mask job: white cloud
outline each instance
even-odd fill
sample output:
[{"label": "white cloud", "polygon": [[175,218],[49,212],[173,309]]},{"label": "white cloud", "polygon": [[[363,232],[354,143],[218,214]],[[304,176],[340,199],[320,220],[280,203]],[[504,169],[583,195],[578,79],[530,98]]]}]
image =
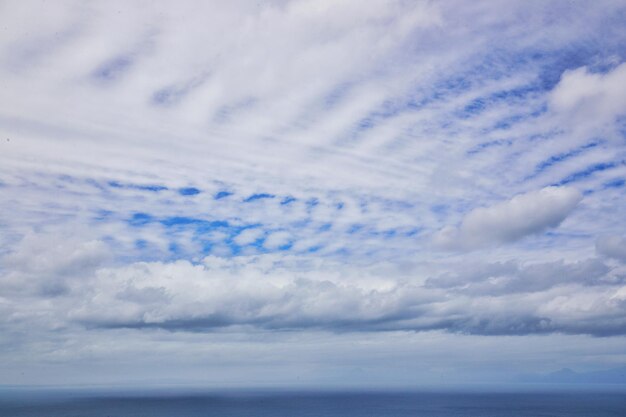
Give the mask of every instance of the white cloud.
[{"label": "white cloud", "polygon": [[99,240],[82,241],[78,238],[66,232],[59,232],[52,234],[42,234],[31,232],[23,237],[13,250],[3,257],[0,264],[6,272],[0,275],[0,287],[7,293],[25,293],[55,296],[68,290],[67,282],[72,278],[84,279],[92,274],[98,268],[106,264],[111,258],[111,253],[107,245]]},{"label": "white cloud", "polygon": [[250,228],[242,231],[233,239],[235,243],[242,246],[251,244],[261,238],[264,234],[263,230],[256,228]]},{"label": "white cloud", "polygon": [[286,245],[290,243],[292,237],[290,233],[284,231],[275,232],[270,234],[265,240],[263,244],[265,247],[271,250],[273,249],[277,249]]},{"label": "white cloud", "polygon": [[473,249],[498,244],[515,241],[529,235],[539,233],[547,229],[558,226],[572,211],[582,199],[581,193],[577,189],[566,187],[548,187],[541,190],[515,196],[510,200],[488,207],[475,209],[466,215],[458,227],[447,226],[435,235],[434,242],[441,247],[449,249]]},{"label": "white cloud", "polygon": [[[291,329],[302,331],[317,329],[346,332],[363,331],[425,331],[437,329],[455,333],[510,335],[561,332],[575,334],[613,335],[625,333],[623,294],[625,286],[624,277],[595,258],[577,262],[523,263],[513,260],[498,264],[458,264],[442,261],[429,265],[406,266],[389,263],[363,263],[352,265],[330,260],[282,255],[243,256],[231,258],[208,257],[198,264],[183,260],[172,262],[138,262],[122,266],[96,267],[81,262],[54,275],[33,274],[29,265],[16,263],[14,255],[3,258],[3,267],[12,266],[12,271],[1,279],[5,294],[13,294],[1,304],[6,313],[0,325],[13,329],[26,321],[41,332],[64,328],[155,328],[186,332],[216,332],[226,329],[254,329],[260,331]],[[35,291],[17,291],[10,286],[17,281],[23,290],[34,287]],[[62,287],[62,291],[53,291],[49,286],[56,283]],[[55,250],[48,250],[37,254],[44,258]],[[89,242],[77,248],[93,247]]]},{"label": "white cloud", "polygon": [[626,114],[626,89],[622,86],[626,85],[626,64],[622,63],[606,73],[593,73],[586,66],[564,72],[559,83],[552,91],[550,97],[550,103],[557,112],[567,112],[572,121],[576,124],[589,125],[595,125],[613,122],[616,116]]}]

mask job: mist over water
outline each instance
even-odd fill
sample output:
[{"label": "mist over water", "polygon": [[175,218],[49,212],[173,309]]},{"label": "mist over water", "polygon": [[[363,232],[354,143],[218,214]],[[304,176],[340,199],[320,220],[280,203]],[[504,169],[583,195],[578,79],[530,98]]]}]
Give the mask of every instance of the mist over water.
[{"label": "mist over water", "polygon": [[372,417],[393,416],[446,417],[450,416],[475,417],[556,417],[575,416],[596,417],[623,416],[626,411],[626,396],[622,390],[601,392],[560,391],[548,392],[377,392],[370,391],[352,392],[337,392],[235,391],[211,393],[172,391],[129,392],[125,393],[97,391],[18,391],[5,391],[0,394],[0,415],[8,417],[135,417],[291,417],[295,416],[312,417]]}]

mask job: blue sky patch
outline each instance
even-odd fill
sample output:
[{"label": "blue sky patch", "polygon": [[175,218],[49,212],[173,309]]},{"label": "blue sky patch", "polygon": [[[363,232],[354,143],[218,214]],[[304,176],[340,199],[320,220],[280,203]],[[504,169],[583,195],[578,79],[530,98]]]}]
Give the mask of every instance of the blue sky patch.
[{"label": "blue sky patch", "polygon": [[332,227],[332,223],[325,223],[318,227],[318,231],[321,232],[329,231]]},{"label": "blue sky patch", "polygon": [[626,180],[623,178],[618,178],[608,181],[603,184],[605,188],[622,188],[626,184]]},{"label": "blue sky patch", "polygon": [[467,155],[472,155],[480,153],[485,150],[490,148],[502,146],[510,146],[512,143],[512,141],[507,139],[496,139],[498,140],[493,140],[486,142],[480,143],[475,146],[467,151]]},{"label": "blue sky patch", "polygon": [[138,227],[143,226],[154,221],[154,218],[150,215],[146,213],[139,212],[134,214],[133,215],[129,220],[129,224],[132,226]]},{"label": "blue sky patch", "polygon": [[600,145],[603,141],[593,141],[572,150],[555,155],[552,156],[537,164],[534,175],[538,175],[545,170],[559,163],[580,155],[586,151],[595,148]]},{"label": "blue sky patch", "polygon": [[588,167],[583,170],[575,172],[562,179],[557,185],[563,185],[582,180],[587,178],[593,175],[594,173],[609,170],[614,168],[618,165],[614,162],[608,162],[604,163],[599,163],[592,165]]},{"label": "blue sky patch", "polygon": [[258,194],[253,194],[242,201],[247,202],[252,202],[258,200],[275,198],[275,195],[266,193],[256,193]]},{"label": "blue sky patch", "polygon": [[137,184],[121,183],[117,181],[110,181],[106,184],[112,188],[129,189],[133,189],[143,191],[147,191],[156,192],[163,191],[168,189],[168,187],[160,185],[156,185],[146,184],[148,185]]},{"label": "blue sky patch", "polygon": [[160,219],[160,223],[167,227],[174,227],[181,226],[194,225],[201,229],[206,230],[223,227],[229,227],[229,222],[221,220],[215,221],[210,221],[191,217],[179,216],[174,216],[172,217],[167,217],[161,220]]},{"label": "blue sky patch", "polygon": [[191,196],[199,194],[201,192],[198,188],[192,187],[183,187],[185,188],[181,188],[178,190],[179,194],[183,195],[184,196]]},{"label": "blue sky patch", "polygon": [[307,209],[311,209],[315,207],[319,204],[319,199],[314,197],[309,199],[305,202]]},{"label": "blue sky patch", "polygon": [[114,213],[113,211],[104,209],[99,209],[101,210],[96,210],[96,213],[94,217],[94,220],[102,221],[109,220],[112,216]]},{"label": "blue sky patch", "polygon": [[217,200],[219,200],[230,196],[234,194],[233,193],[228,191],[219,191],[214,195],[214,199]]}]

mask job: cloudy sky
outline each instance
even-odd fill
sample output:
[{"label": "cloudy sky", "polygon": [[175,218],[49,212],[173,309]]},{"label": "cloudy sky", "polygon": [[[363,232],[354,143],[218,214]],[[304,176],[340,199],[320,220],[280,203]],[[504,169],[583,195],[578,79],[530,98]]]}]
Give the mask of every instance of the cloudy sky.
[{"label": "cloudy sky", "polygon": [[31,0],[0,4],[0,384],[190,383],[213,386],[290,385],[401,386],[507,380],[520,373],[552,371],[566,366],[584,372],[626,364],[626,4],[622,1],[309,1],[51,2]]}]

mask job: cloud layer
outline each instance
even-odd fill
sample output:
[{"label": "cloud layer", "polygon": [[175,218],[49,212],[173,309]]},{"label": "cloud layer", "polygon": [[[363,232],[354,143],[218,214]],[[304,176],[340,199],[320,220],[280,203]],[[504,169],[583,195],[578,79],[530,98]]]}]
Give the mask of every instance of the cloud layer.
[{"label": "cloud layer", "polygon": [[[296,368],[327,376],[356,353],[354,368],[375,367],[372,379],[407,381],[406,363],[421,364],[421,351],[434,369],[422,369],[425,381],[447,367],[442,350],[458,375],[502,373],[515,367],[573,361],[594,369],[624,362],[625,305],[624,260],[626,163],[624,78],[626,73],[624,6],[621,2],[463,2],[347,1],[189,2],[25,2],[1,4],[0,74],[4,101],[0,101],[0,382],[35,382],[49,374],[75,376],[88,367],[93,375],[127,364],[149,379],[175,355],[178,362],[161,375],[181,369],[194,375],[208,362],[217,375],[270,375],[282,363],[286,382],[294,382]],[[362,381],[353,368],[334,380]]]},{"label": "cloud layer", "polygon": [[[228,259],[210,256],[197,263],[181,260],[174,262],[138,262],[125,266],[96,267],[93,262],[103,260],[100,242],[89,242],[72,247],[46,248],[26,238],[19,251],[5,261],[12,271],[3,281],[3,293],[12,295],[3,305],[14,313],[4,321],[4,325],[13,326],[29,321],[40,326],[56,328],[84,327],[106,329],[120,328],[141,329],[157,328],[176,331],[209,332],[226,328],[277,330],[327,330],[335,332],[410,331],[442,330],[467,334],[494,335],[519,335],[554,332],[602,336],[626,334],[626,270],[622,267],[613,267],[596,258],[573,262],[520,263],[515,261],[488,263],[483,262],[437,263],[424,270],[417,267],[367,263],[351,267],[335,261],[273,255],[243,256]],[[42,264],[33,265],[20,255],[34,248]],[[62,260],[55,257],[61,249],[67,256]]]}]

